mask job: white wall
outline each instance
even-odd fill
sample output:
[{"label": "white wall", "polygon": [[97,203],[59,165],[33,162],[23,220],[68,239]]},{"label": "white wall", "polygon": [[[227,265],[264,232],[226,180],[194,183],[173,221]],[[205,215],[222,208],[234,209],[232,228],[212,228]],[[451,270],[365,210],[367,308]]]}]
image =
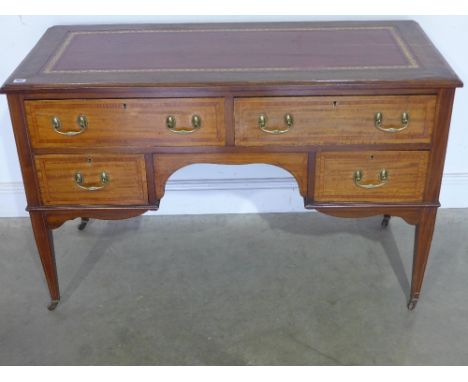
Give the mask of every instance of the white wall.
[{"label": "white wall", "polygon": [[[303,211],[303,204],[295,182],[286,171],[271,166],[261,165],[233,166],[207,165],[195,165],[179,170],[169,181],[166,196],[162,201],[159,213],[168,214],[199,213],[274,212]],[[416,20],[422,27],[468,87],[468,16],[448,16],[366,17],[327,17],[305,16],[272,17],[196,16],[129,16],[0,16],[0,51],[2,55],[0,67],[0,83],[5,80],[35,44],[49,26],[60,24],[194,22],[249,21],[280,21],[407,18]],[[468,134],[468,88],[457,90],[441,195],[442,207],[468,207],[468,163],[467,156]],[[5,96],[0,96],[0,216],[26,216],[24,209],[26,205],[19,166]]]}]

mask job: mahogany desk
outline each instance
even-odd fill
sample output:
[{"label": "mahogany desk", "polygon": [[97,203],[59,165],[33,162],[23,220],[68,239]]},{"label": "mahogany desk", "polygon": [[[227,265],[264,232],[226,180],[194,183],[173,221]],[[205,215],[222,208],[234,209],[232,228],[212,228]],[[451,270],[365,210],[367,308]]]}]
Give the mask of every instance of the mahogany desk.
[{"label": "mahogany desk", "polygon": [[374,22],[71,26],[56,26],[49,30],[3,86],[2,91],[7,94],[33,230],[52,300],[49,310],[55,309],[60,297],[52,235],[52,230],[73,218],[126,219],[158,208],[168,177],[179,168],[194,163],[244,164],[263,163],[283,167],[295,177],[306,208],[341,217],[360,217],[382,214],[385,226],[392,214],[416,226],[415,245],[409,306],[412,310],[418,301],[434,228],[455,88],[463,85],[416,23],[409,21]]}]

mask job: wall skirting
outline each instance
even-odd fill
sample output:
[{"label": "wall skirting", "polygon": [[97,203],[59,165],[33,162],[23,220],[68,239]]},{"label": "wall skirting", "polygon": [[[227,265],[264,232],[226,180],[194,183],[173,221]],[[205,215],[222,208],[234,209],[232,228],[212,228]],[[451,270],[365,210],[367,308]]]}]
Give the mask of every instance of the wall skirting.
[{"label": "wall skirting", "polygon": [[[303,201],[299,193],[296,181],[291,177],[279,177],[255,179],[244,178],[226,179],[206,179],[188,180],[180,179],[167,181],[166,194],[161,203],[160,209],[156,214],[205,214],[228,213],[257,213],[280,212],[304,212]],[[440,199],[443,208],[468,208],[468,173],[449,173],[444,174]],[[0,182],[0,217],[13,217],[28,216],[24,209],[26,202],[22,182]]]}]

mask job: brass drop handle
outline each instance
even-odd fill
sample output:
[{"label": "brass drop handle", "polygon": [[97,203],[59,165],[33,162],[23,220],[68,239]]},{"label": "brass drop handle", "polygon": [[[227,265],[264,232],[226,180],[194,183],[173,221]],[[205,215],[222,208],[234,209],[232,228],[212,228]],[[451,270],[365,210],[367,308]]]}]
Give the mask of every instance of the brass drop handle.
[{"label": "brass drop handle", "polygon": [[409,124],[409,113],[404,111],[401,115],[401,127],[383,127],[383,114],[382,112],[378,112],[374,114],[374,119],[375,127],[380,130],[385,132],[396,133],[394,132],[399,132],[407,128]]},{"label": "brass drop handle", "polygon": [[176,119],[173,115],[169,115],[166,119],[166,126],[171,132],[179,134],[188,134],[192,133],[201,128],[202,124],[201,116],[197,115],[193,115],[191,119],[191,125],[193,125],[189,128],[183,127],[176,127]]},{"label": "brass drop handle", "polygon": [[388,171],[385,169],[381,169],[378,175],[379,183],[375,184],[370,183],[366,184],[362,184],[361,182],[363,175],[363,171],[361,170],[356,170],[353,177],[355,185],[361,188],[368,189],[372,189],[380,187],[386,184],[388,180]]},{"label": "brass drop handle", "polygon": [[100,185],[94,186],[87,186],[83,185],[84,181],[84,177],[80,172],[76,172],[74,176],[74,180],[77,186],[82,189],[89,191],[94,191],[102,189],[107,185],[110,183],[110,178],[107,172],[103,171],[100,175]]},{"label": "brass drop handle", "polygon": [[294,121],[293,117],[290,113],[286,113],[284,116],[284,123],[286,127],[282,129],[281,128],[273,129],[269,129],[266,127],[267,123],[267,116],[264,114],[260,114],[258,118],[258,125],[261,130],[266,133],[278,135],[279,134],[283,134],[289,132],[289,130],[293,127]]},{"label": "brass drop handle", "polygon": [[80,128],[80,130],[78,131],[62,131],[61,121],[60,121],[59,117],[55,116],[51,117],[52,126],[55,132],[59,134],[69,136],[73,136],[81,134],[87,129],[88,125],[88,121],[86,116],[84,115],[79,115],[76,120],[76,122]]}]

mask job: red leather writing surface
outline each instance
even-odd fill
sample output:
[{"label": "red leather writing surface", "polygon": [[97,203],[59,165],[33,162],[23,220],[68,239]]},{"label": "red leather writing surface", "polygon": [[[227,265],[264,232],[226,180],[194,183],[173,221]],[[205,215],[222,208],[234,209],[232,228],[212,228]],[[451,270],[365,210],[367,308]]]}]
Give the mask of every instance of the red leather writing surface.
[{"label": "red leather writing surface", "polygon": [[198,70],[202,71],[217,70],[223,71],[262,70],[323,70],[340,68],[353,69],[403,67],[415,67],[416,63],[392,27],[324,27],[322,28],[287,28],[199,30],[175,30],[109,31],[81,32],[71,33],[46,71],[53,72],[96,71],[157,71]]}]

